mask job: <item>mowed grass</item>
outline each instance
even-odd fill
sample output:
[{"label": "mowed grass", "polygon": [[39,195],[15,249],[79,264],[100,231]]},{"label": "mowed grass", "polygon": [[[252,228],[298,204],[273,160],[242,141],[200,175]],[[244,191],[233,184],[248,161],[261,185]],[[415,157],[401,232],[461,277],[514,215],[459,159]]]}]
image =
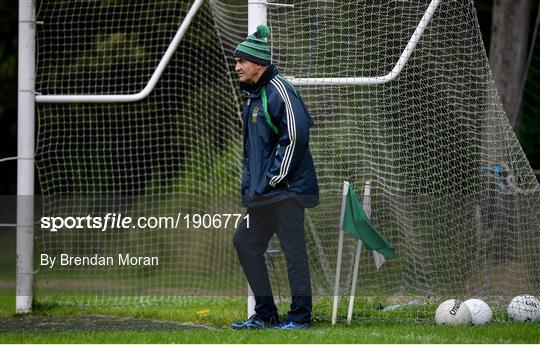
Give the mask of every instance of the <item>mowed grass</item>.
[{"label": "mowed grass", "polygon": [[[540,342],[540,324],[531,324],[504,322],[493,323],[483,326],[436,326],[432,320],[408,321],[374,318],[356,317],[350,326],[341,318],[336,326],[330,325],[330,299],[317,304],[314,311],[314,324],[312,329],[297,331],[262,330],[258,331],[233,331],[228,329],[228,325],[232,322],[245,317],[246,309],[245,302],[242,298],[195,297],[191,298],[185,297],[175,304],[114,307],[108,306],[85,307],[60,305],[50,301],[45,301],[36,305],[33,315],[42,316],[64,316],[66,323],[80,315],[101,315],[160,320],[168,320],[217,326],[217,330],[149,331],[102,331],[94,329],[83,331],[55,332],[53,324],[48,332],[11,332],[5,329],[0,331],[0,342],[5,343],[536,343]],[[2,317],[13,317],[13,301],[4,297],[1,305]],[[342,302],[339,315],[346,315],[346,301]],[[284,313],[287,309],[286,302],[278,306]]]},{"label": "mowed grass", "polygon": [[266,330],[256,331],[206,330],[163,332],[83,332],[0,334],[0,341],[10,343],[539,343],[538,325],[507,325],[496,324],[480,327],[439,327],[427,324],[409,323],[397,323],[370,321],[358,321],[349,326],[340,325],[333,327],[327,324],[316,324],[312,329],[297,331],[286,331]]}]

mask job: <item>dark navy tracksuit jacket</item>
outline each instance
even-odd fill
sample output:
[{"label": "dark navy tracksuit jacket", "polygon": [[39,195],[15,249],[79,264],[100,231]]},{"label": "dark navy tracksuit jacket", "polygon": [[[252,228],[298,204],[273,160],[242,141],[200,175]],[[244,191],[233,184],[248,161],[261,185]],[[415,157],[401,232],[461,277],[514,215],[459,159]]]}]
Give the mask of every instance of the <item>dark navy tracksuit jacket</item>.
[{"label": "dark navy tracksuit jacket", "polygon": [[313,160],[309,147],[309,130],[313,124],[311,117],[304,103],[292,85],[285,79],[279,75],[275,65],[270,65],[255,85],[241,85],[245,95],[243,117],[244,159],[244,165],[241,190],[242,198],[242,206],[247,207],[254,207],[266,205],[288,198],[295,198],[305,209],[317,206],[319,202],[319,192]]}]

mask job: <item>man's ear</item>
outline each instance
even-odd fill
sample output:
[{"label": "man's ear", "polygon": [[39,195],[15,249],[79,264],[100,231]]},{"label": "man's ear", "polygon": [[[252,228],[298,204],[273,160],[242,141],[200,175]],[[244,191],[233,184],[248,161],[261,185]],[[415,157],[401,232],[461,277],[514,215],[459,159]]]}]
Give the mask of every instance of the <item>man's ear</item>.
[{"label": "man's ear", "polygon": [[257,69],[258,73],[260,73],[264,72],[264,70],[269,66],[261,65],[257,65]]}]

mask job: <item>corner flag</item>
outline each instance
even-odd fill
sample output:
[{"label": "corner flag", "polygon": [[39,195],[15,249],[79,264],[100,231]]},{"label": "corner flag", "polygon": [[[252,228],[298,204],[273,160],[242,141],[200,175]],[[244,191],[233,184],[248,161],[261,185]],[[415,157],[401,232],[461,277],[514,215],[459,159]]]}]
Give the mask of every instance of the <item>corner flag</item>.
[{"label": "corner flag", "polygon": [[342,229],[352,236],[361,240],[368,249],[375,251],[381,254],[383,257],[379,258],[374,254],[377,268],[384,263],[384,259],[391,259],[395,258],[395,250],[386,238],[376,230],[365,213],[361,204],[357,197],[353,188],[349,185],[348,193],[346,198],[344,215]]},{"label": "corner flag", "polygon": [[354,306],[355,292],[357,281],[362,242],[366,247],[372,251],[376,268],[379,269],[381,265],[385,262],[385,258],[390,259],[395,258],[395,251],[386,238],[375,230],[369,219],[369,215],[371,214],[370,181],[365,181],[364,194],[364,204],[362,205],[359,201],[354,190],[350,185],[348,181],[344,181],[343,186],[341,207],[340,226],[336,264],[336,275],[334,285],[334,290],[332,314],[332,325],[336,325],[339,294],[339,288],[341,269],[341,262],[343,249],[344,231],[357,238],[357,242],[349,304],[347,322],[350,323],[352,319],[352,314]]}]

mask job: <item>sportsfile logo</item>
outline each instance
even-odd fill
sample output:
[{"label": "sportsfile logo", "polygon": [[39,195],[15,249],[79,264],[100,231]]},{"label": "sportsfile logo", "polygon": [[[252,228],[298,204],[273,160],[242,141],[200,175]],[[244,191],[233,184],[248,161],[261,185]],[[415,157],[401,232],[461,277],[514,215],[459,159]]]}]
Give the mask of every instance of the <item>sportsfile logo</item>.
[{"label": "sportsfile logo", "polygon": [[107,213],[104,217],[87,215],[88,216],[81,216],[75,217],[71,216],[65,217],[41,217],[41,228],[49,230],[51,232],[56,232],[61,229],[99,229],[103,232],[109,229],[127,229],[131,227],[132,219],[131,217],[123,217],[122,214],[111,213]]},{"label": "sportsfile logo", "polygon": [[41,217],[40,222],[40,228],[52,232],[56,232],[62,229],[72,230],[77,229],[97,229],[102,232],[110,230],[145,229],[227,229],[231,227],[237,228],[240,222],[246,222],[247,229],[249,226],[249,214],[244,215],[237,213],[209,214],[201,214],[197,213],[189,214],[178,213],[174,216],[156,216],[145,217],[143,216],[134,218],[117,213],[108,213],[104,216],[93,216],[89,215],[85,216],[49,217]]}]

